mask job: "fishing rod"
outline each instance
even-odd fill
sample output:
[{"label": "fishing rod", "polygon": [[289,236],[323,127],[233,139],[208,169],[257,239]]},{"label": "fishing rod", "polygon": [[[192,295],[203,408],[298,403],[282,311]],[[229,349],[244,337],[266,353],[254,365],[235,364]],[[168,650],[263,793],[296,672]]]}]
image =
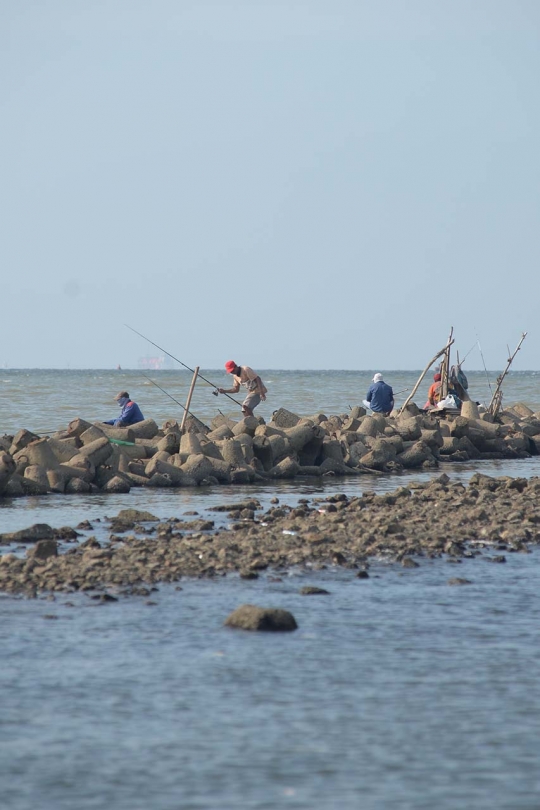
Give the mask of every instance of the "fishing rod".
[{"label": "fishing rod", "polygon": [[[194,373],[194,369],[191,368],[174,356],[142,334],[133,328],[126,324],[123,324],[129,329],[147,341],[175,361],[188,370]],[[218,393],[218,387],[199,373],[198,375],[202,380],[208,384],[215,390],[213,392],[217,397]],[[225,392],[227,397],[240,407],[242,407],[242,404]]]},{"label": "fishing rod", "polygon": [[184,405],[177,400],[169,393],[165,389],[160,386],[146,374],[141,374],[160,390],[165,394],[178,405],[187,413],[194,418],[197,419],[194,414],[187,409]]},{"label": "fishing rod", "polygon": [[493,395],[493,392],[490,381],[483,354],[480,344],[477,332],[476,334],[477,340],[477,344],[480,352],[486,377],[491,394]]},{"label": "fishing rod", "polygon": [[461,367],[464,363],[467,358],[477,345],[478,341],[469,349],[469,350],[465,356],[462,360],[458,365]]},{"label": "fishing rod", "polygon": [[[153,380],[147,375],[143,373],[142,376],[146,378],[151,383],[155,386],[191,416],[196,419],[198,418],[181,403],[176,399],[168,392]],[[56,429],[52,431],[32,431],[35,435],[42,436],[48,436],[52,433],[57,432],[62,429]]]}]

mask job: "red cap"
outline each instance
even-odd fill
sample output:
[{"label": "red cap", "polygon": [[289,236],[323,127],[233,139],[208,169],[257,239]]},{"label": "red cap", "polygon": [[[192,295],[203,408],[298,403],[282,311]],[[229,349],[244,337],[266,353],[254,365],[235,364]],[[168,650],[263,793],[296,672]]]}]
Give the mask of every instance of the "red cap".
[{"label": "red cap", "polygon": [[225,363],[225,368],[227,372],[228,373],[232,373],[235,369],[237,365],[235,361],[229,360]]},{"label": "red cap", "polygon": [[441,381],[441,374],[439,373],[435,373],[433,377],[434,381],[437,382]]}]

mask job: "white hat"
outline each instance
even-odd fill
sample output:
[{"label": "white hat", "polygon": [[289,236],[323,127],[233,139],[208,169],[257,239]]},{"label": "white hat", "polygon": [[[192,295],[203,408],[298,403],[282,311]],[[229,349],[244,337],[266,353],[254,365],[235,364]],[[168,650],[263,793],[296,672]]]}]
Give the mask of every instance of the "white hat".
[{"label": "white hat", "polygon": [[373,378],[373,382],[376,383],[382,381],[383,381],[383,375],[380,373],[376,373]]}]

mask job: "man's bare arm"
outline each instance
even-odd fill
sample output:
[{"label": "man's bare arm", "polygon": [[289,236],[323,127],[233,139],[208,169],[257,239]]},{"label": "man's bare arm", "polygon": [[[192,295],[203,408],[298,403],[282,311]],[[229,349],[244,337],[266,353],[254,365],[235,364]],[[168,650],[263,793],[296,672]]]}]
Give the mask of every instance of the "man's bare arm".
[{"label": "man's bare arm", "polygon": [[232,388],[228,389],[220,388],[218,389],[219,393],[223,394],[226,393],[237,394],[240,389],[240,384],[236,381],[234,385]]},{"label": "man's bare arm", "polygon": [[264,401],[266,400],[266,396],[264,392],[264,386],[260,377],[258,376],[257,376],[255,381],[257,385],[257,393],[261,396],[261,400]]}]

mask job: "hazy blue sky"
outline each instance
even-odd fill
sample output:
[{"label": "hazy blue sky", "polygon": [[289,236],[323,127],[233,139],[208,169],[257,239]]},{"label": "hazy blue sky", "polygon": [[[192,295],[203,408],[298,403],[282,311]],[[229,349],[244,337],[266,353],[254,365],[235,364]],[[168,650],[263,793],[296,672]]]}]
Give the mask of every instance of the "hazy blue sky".
[{"label": "hazy blue sky", "polygon": [[[129,323],[190,365],[217,367],[229,358],[261,368],[419,368],[443,345],[453,324],[462,356],[479,337],[488,368],[500,368],[525,329],[530,332],[514,367],[540,369],[539,303],[540,119],[540,3],[536,0],[326,0],[220,0],[0,0],[1,289],[0,363],[16,367],[128,367],[153,349],[122,326]],[[466,363],[470,369],[482,366],[477,350]]]}]

